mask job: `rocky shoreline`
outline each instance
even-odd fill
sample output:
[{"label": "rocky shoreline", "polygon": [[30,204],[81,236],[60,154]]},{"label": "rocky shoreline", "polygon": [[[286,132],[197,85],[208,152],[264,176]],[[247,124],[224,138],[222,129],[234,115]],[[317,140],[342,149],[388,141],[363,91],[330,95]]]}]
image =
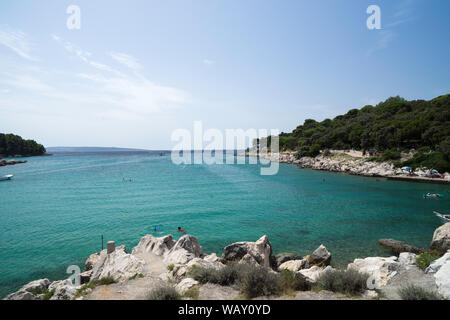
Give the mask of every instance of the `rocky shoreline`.
[{"label": "rocky shoreline", "polygon": [[[307,283],[314,284],[324,273],[336,271],[330,264],[333,255],[322,244],[312,253],[304,257],[291,254],[273,255],[273,249],[268,237],[264,236],[254,242],[243,241],[226,246],[220,258],[216,253],[204,254],[196,236],[184,235],[176,242],[171,235],[160,237],[145,235],[129,254],[124,246],[116,247],[114,242],[110,241],[106,249],[89,256],[85,263],[85,268],[80,277],[80,286],[73,285],[70,279],[51,282],[46,278],[30,282],[17,291],[7,296],[4,300],[93,300],[148,299],[149,290],[164,285],[170,285],[185,299],[193,299],[183,295],[193,288],[197,288],[197,299],[218,299],[229,300],[239,298],[240,294],[236,287],[208,283],[200,283],[191,277],[190,270],[196,267],[218,270],[230,265],[241,264],[262,268],[276,275],[286,269]],[[435,260],[424,270],[418,267],[417,254],[426,251],[392,239],[381,239],[380,244],[399,255],[389,257],[369,257],[355,260],[347,266],[346,270],[354,270],[369,275],[372,287],[368,285],[359,295],[351,297],[328,291],[297,291],[293,296],[271,297],[260,297],[256,299],[296,299],[300,300],[359,299],[399,299],[398,289],[408,284],[412,284],[428,290],[434,290],[443,298],[450,299],[450,222],[438,228],[434,233],[430,248],[442,256]]]},{"label": "rocky shoreline", "polygon": [[16,165],[17,164],[27,163],[27,161],[26,160],[22,161],[16,160],[9,160],[1,159],[0,157],[0,166]]},{"label": "rocky shoreline", "polygon": [[[320,155],[314,158],[308,157],[304,157],[297,159],[294,152],[270,153],[260,153],[259,156],[270,161],[297,165],[299,168],[303,168],[341,173],[345,173],[353,175],[372,177],[383,177],[391,179],[396,179],[417,182],[430,182],[435,183],[450,184],[450,173],[445,173],[443,179],[421,177],[421,175],[426,173],[426,170],[419,169],[414,172],[417,176],[411,176],[400,168],[396,168],[391,162],[380,162],[368,161],[368,157],[357,156],[350,152],[346,153],[342,151],[339,152],[333,152],[328,155]],[[244,154],[240,154],[240,156],[250,157],[255,157],[259,155],[254,152],[247,152]]]}]

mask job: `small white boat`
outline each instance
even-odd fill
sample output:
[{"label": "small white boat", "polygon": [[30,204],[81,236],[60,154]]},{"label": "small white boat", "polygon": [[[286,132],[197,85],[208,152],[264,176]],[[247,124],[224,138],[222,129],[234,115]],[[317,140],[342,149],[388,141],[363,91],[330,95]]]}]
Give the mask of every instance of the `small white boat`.
[{"label": "small white boat", "polygon": [[8,175],[2,176],[0,178],[0,181],[9,180],[11,180],[13,176],[12,174]]},{"label": "small white boat", "polygon": [[441,213],[434,211],[433,213],[444,223],[450,222],[450,215],[441,214]]}]

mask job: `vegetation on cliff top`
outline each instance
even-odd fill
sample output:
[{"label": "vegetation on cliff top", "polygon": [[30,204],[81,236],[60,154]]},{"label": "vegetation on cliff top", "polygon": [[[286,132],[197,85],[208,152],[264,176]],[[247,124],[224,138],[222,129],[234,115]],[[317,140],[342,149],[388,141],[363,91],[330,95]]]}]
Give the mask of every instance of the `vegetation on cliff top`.
[{"label": "vegetation on cliff top", "polygon": [[17,155],[30,156],[43,155],[46,151],[44,146],[40,144],[33,140],[23,140],[20,136],[12,134],[6,134],[0,133],[0,155],[11,156]]},{"label": "vegetation on cliff top", "polygon": [[[368,105],[360,109],[353,109],[332,119],[326,119],[320,122],[310,119],[305,120],[304,124],[299,126],[291,133],[281,133],[279,137],[280,149],[296,150],[299,157],[309,156],[313,157],[319,154],[320,150],[333,149],[343,150],[347,149],[366,150],[374,149],[389,154],[389,160],[395,160],[400,158],[400,151],[408,151],[412,149],[421,149],[420,153],[406,164],[415,167],[424,166],[431,167],[445,171],[450,170],[450,93],[428,101],[422,100],[408,101],[400,97],[391,97],[375,106]],[[267,144],[270,148],[270,136]]]}]

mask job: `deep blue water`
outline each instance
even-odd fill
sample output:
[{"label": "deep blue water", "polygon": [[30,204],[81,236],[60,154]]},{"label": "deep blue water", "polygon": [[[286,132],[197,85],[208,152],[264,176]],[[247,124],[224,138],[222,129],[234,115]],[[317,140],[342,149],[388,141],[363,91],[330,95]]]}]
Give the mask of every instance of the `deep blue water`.
[{"label": "deep blue water", "polygon": [[[15,174],[14,180],[0,182],[0,297],[37,278],[47,277],[53,280],[65,278],[67,265],[76,264],[82,266],[88,255],[101,249],[101,234],[107,240],[113,240],[130,248],[137,244],[141,236],[152,232],[153,226],[160,226],[162,231],[159,235],[171,233],[180,225],[198,238],[206,253],[216,252],[220,255],[225,245],[242,240],[254,241],[264,234],[268,235],[276,252],[294,252],[304,256],[322,243],[332,252],[334,265],[343,265],[358,257],[390,254],[376,244],[379,238],[395,238],[418,246],[427,247],[440,221],[432,214],[433,210],[450,213],[450,186],[393,181],[302,169],[281,163],[279,173],[273,176],[261,176],[258,165],[173,165],[169,155],[149,152],[110,152],[106,153],[58,153],[53,156],[28,158],[28,163],[0,168],[0,175]],[[423,200],[422,195],[427,192],[445,193],[447,197],[441,200]]]}]

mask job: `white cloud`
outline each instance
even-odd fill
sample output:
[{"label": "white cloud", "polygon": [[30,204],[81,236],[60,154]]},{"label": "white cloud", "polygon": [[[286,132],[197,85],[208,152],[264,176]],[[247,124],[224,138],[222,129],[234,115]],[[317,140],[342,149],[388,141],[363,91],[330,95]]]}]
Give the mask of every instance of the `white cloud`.
[{"label": "white cloud", "polygon": [[120,73],[111,67],[105,64],[91,60],[90,58],[92,55],[90,52],[83,50],[79,47],[75,45],[70,42],[64,40],[60,37],[52,34],[52,38],[57,42],[63,46],[69,53],[74,54],[80,58],[81,60],[95,68],[104,71],[115,72]]},{"label": "white cloud", "polygon": [[141,67],[137,59],[130,55],[123,53],[110,52],[110,54],[109,54],[113,59],[122,64],[126,66],[131,69],[136,70],[140,69]]},{"label": "white cloud", "polygon": [[32,45],[28,38],[27,34],[19,30],[15,30],[6,26],[2,26],[0,29],[0,44],[5,46],[12,50],[21,57],[31,61],[36,61],[39,60],[31,55],[31,51]]},{"label": "white cloud", "polygon": [[[88,117],[115,118],[128,119],[152,115],[169,113],[183,105],[190,103],[190,97],[188,93],[180,89],[158,84],[150,80],[136,70],[137,64],[129,64],[132,72],[121,72],[102,62],[92,60],[93,54],[53,34],[52,38],[66,50],[69,54],[78,58],[93,69],[81,74],[58,70],[44,69],[38,66],[30,66],[0,63],[5,70],[0,71],[0,85],[14,90],[14,96],[0,98],[0,109],[7,108],[21,112],[33,110],[41,114],[55,114],[66,115],[83,114]],[[115,58],[122,59],[124,64],[134,60],[130,54],[114,54]]]}]

